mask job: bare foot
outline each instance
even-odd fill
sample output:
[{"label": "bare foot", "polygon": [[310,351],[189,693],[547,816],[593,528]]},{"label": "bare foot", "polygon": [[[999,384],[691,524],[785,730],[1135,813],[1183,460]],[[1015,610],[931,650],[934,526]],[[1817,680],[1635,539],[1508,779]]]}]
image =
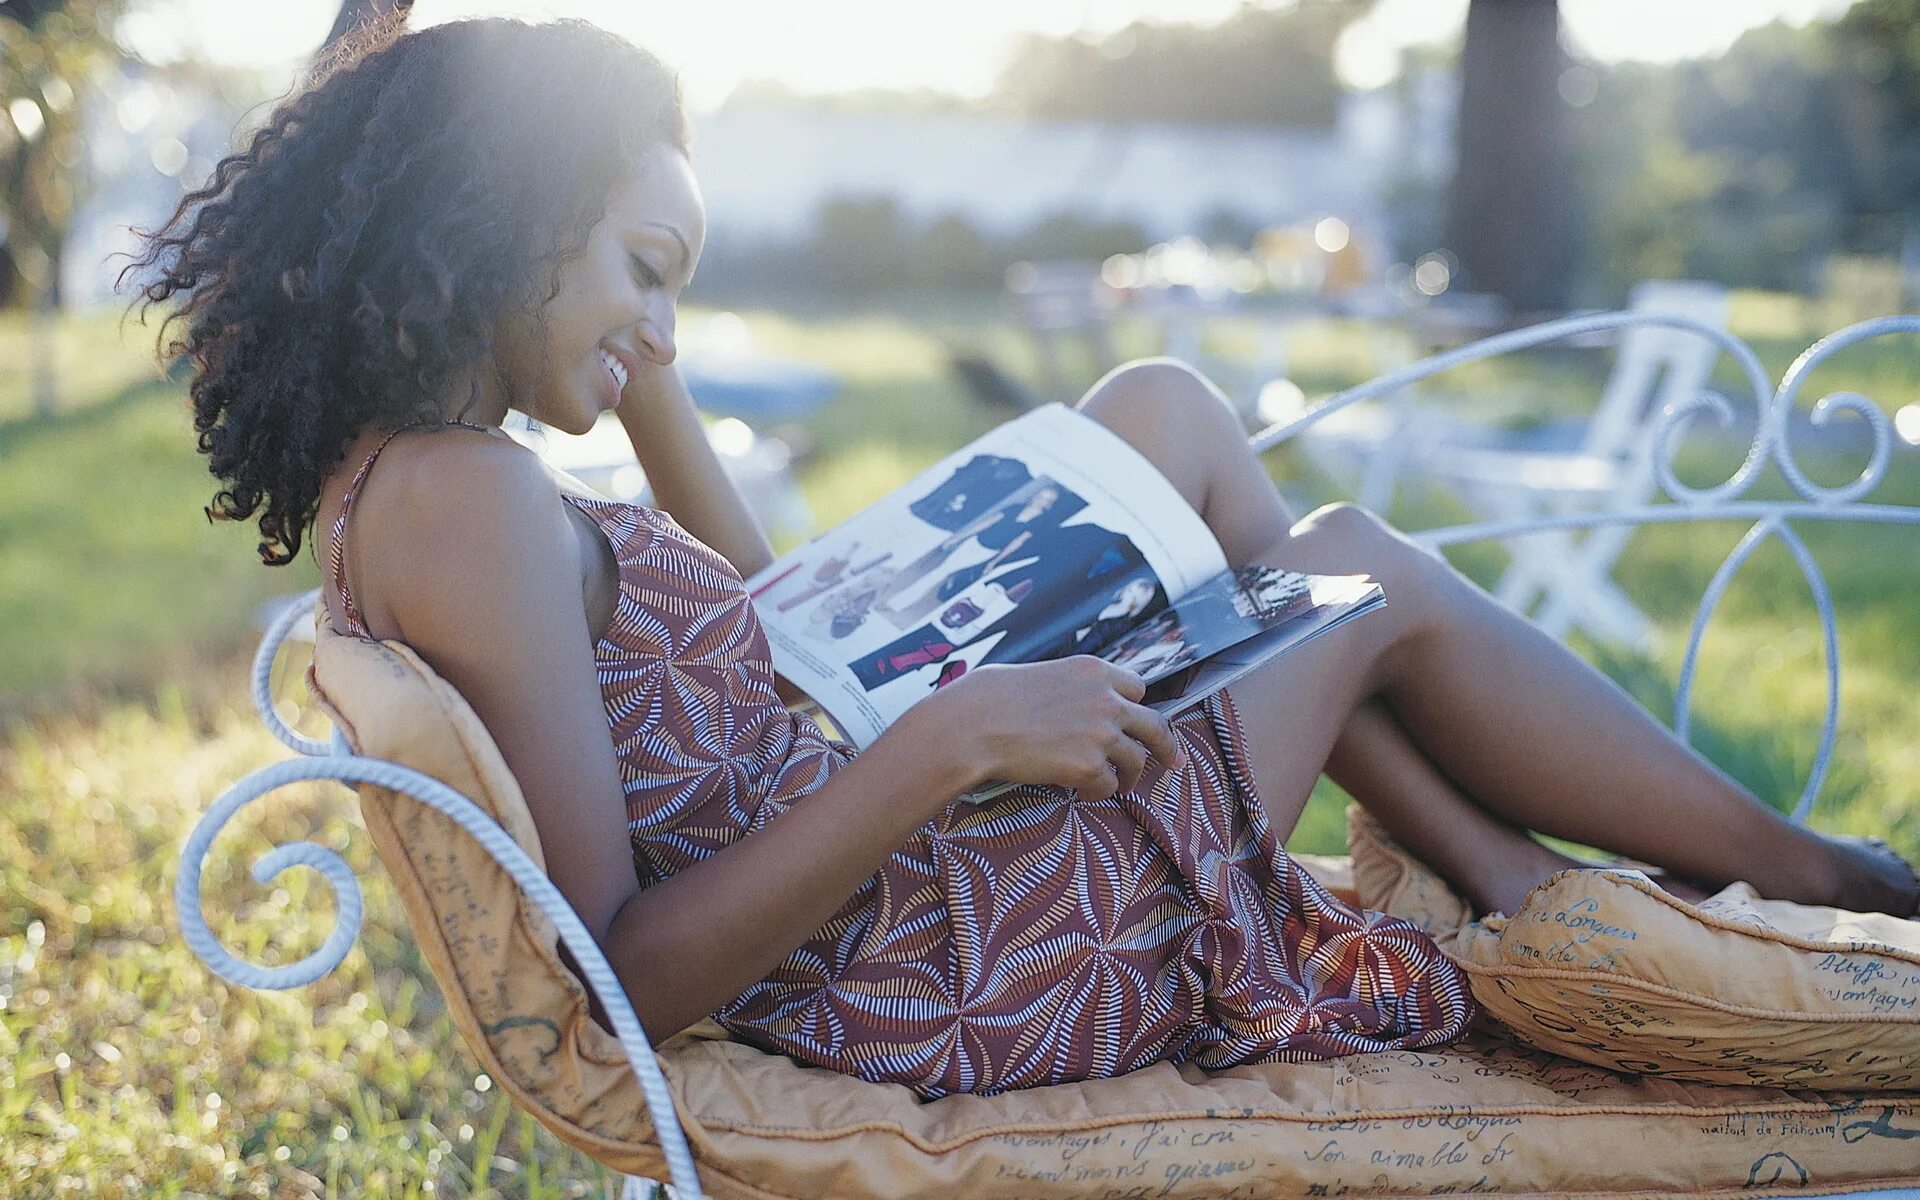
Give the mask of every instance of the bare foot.
[{"label": "bare foot", "polygon": [[[1764,897],[1858,912],[1881,912],[1912,920],[1920,909],[1920,875],[1887,843],[1879,838],[1809,832],[1829,851],[1828,862],[1802,873],[1800,882],[1759,889]],[[1664,889],[1685,900],[1698,903],[1714,891],[1652,868],[1642,868]]]},{"label": "bare foot", "polygon": [[1828,897],[1810,901],[1855,912],[1881,912],[1904,918],[1913,918],[1920,909],[1920,876],[1890,845],[1880,838],[1823,834],[1823,838],[1834,850],[1841,866],[1840,876]]},{"label": "bare foot", "polygon": [[[1808,854],[1805,869],[1795,869],[1792,882],[1777,879],[1761,893],[1767,897],[1858,912],[1879,912],[1910,919],[1920,918],[1920,875],[1881,838],[1812,833],[1829,852],[1825,863]],[[1501,869],[1471,880],[1454,881],[1477,913],[1514,913],[1532,890],[1554,874],[1569,869],[1627,868],[1641,870],[1664,891],[1688,903],[1700,903],[1718,889],[1633,861],[1595,862],[1568,856],[1524,834],[1504,849]]]}]

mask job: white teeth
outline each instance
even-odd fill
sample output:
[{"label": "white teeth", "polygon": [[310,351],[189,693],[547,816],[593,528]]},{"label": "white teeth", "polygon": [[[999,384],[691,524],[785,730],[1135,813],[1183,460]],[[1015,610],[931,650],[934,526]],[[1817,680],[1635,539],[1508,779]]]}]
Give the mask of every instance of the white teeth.
[{"label": "white teeth", "polygon": [[624,390],[629,378],[627,370],[621,362],[607,351],[601,349],[600,356],[613,374],[620,389]]}]

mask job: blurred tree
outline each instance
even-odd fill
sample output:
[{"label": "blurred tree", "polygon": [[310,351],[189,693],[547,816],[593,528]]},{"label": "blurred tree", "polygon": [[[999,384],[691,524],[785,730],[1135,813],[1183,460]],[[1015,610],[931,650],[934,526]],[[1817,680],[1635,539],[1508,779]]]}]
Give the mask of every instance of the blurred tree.
[{"label": "blurred tree", "polygon": [[1663,67],[1619,65],[1602,74],[1594,101],[1576,115],[1581,176],[1592,203],[1590,272],[1605,283],[1604,302],[1614,302],[1639,278],[1693,276],[1736,285],[1805,290],[1819,286],[1829,255],[1842,250],[1888,257],[1920,238],[1920,0],[1862,0],[1835,20],[1795,27],[1779,22],[1749,31],[1721,56]]},{"label": "blurred tree", "polygon": [[914,254],[917,282],[937,288],[949,289],[989,287],[997,285],[1005,269],[1006,260],[961,212],[948,212],[935,219],[920,237]]},{"label": "blurred tree", "polygon": [[69,224],[87,185],[87,154],[83,134],[85,117],[99,81],[120,55],[111,30],[124,5],[118,0],[0,0],[0,306],[34,310],[34,404],[36,412],[52,412],[58,400],[51,327],[61,304],[62,252]]},{"label": "blurred tree", "polygon": [[1334,43],[1347,24],[1366,13],[1372,0],[1300,0],[1286,7],[1263,7],[1250,2],[1214,26],[1137,22],[1103,39],[1026,37],[998,78],[994,99],[1015,114],[1036,119],[1080,119],[1117,122],[1144,121],[1327,127],[1337,118],[1340,90],[1332,65]]},{"label": "blurred tree", "polygon": [[1072,212],[1060,212],[1047,217],[1008,244],[1009,260],[1063,258],[1101,261],[1115,254],[1141,252],[1151,241],[1139,226],[1127,219],[1091,217]]},{"label": "blurred tree", "polygon": [[1547,312],[1563,308],[1567,302],[1574,252],[1574,202],[1568,181],[1569,136],[1560,82],[1569,64],[1560,43],[1558,0],[1470,0],[1462,56],[1462,91],[1458,114],[1455,172],[1449,198],[1445,243],[1460,263],[1459,284],[1469,290],[1499,295],[1520,312]]},{"label": "blurred tree", "polygon": [[1848,145],[1836,103],[1839,80],[1826,27],[1795,28],[1778,22],[1749,32],[1719,58],[1679,65],[1670,95],[1679,153],[1714,162],[1714,177],[1684,273],[1731,283],[1791,289],[1809,287],[1820,263],[1841,235],[1850,196],[1857,192],[1858,154]]},{"label": "blurred tree", "polygon": [[790,297],[797,286],[807,298],[823,293],[954,292],[998,292],[1009,265],[1020,260],[1077,259],[1099,261],[1113,254],[1141,252],[1150,242],[1145,232],[1132,222],[1056,212],[1022,232],[1007,234],[979,228],[963,213],[951,210],[924,221],[903,208],[896,196],[866,195],[828,198],[816,208],[810,233],[801,240],[772,240],[755,244],[712,241],[702,259],[699,286],[702,303],[765,302],[769,292]]},{"label": "blurred tree", "polygon": [[1832,29],[1832,61],[1839,66],[1840,79],[1836,92],[1837,119],[1858,165],[1852,181],[1852,211],[1856,218],[1882,214],[1896,227],[1910,254],[1920,242],[1920,0],[1860,0],[1835,22]]},{"label": "blurred tree", "polygon": [[1200,223],[1198,232],[1201,239],[1210,245],[1245,248],[1251,245],[1259,231],[1260,226],[1232,209],[1221,208],[1207,214]]}]

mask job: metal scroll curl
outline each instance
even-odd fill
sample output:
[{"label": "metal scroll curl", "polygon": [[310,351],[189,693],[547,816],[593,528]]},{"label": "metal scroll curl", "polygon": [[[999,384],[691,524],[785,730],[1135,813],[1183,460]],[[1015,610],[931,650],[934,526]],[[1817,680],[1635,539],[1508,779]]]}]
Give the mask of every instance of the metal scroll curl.
[{"label": "metal scroll curl", "polygon": [[559,890],[521,846],[478,805],[434,778],[395,764],[349,754],[312,756],[276,763],[252,773],[218,799],[200,819],[186,841],[174,896],[185,942],[217,975],[241,986],[268,989],[296,988],[322,977],[341,963],[359,934],[364,908],[360,889],[349,865],[334,851],[306,841],[277,846],[254,864],[254,875],[264,884],[294,865],[309,866],[319,871],[333,890],[339,910],[335,926],[321,948],[291,965],[270,967],[241,960],[221,944],[205,920],[201,892],[202,866],[223,826],[247,803],[283,786],[302,781],[332,780],[348,784],[371,784],[408,795],[444,814],[471,836],[506,870],[531,903],[548,917],[606,1011],[647,1101],[677,1195],[692,1198],[701,1196],[691,1153],[651,1046],[625,992],[601,950]]},{"label": "metal scroll curl", "polygon": [[1770,538],[1776,538],[1788,549],[1806,582],[1821,618],[1827,695],[1820,742],[1809,776],[1791,815],[1795,822],[1804,823],[1825,779],[1837,735],[1840,673],[1835,618],[1831,593],[1814,556],[1796,532],[1782,518],[1770,516],[1755,523],[1723,561],[1706,588],[1691,627],[1675,697],[1674,733],[1687,742],[1691,718],[1692,689],[1700,649],[1711,618],[1736,574],[1754,552]]},{"label": "metal scroll curl", "polygon": [[255,709],[270,732],[279,740],[297,753],[308,756],[323,756],[335,752],[334,745],[306,737],[293,730],[280,715],[272,693],[272,675],[280,649],[296,627],[309,618],[321,591],[316,588],[289,599],[269,624],[254,657],[250,674],[250,691]]},{"label": "metal scroll curl", "polygon": [[[1838,520],[1920,526],[1920,509],[1905,505],[1862,503],[1885,479],[1895,438],[1886,413],[1865,396],[1849,391],[1832,392],[1813,404],[1810,421],[1817,428],[1845,415],[1865,422],[1871,441],[1867,461],[1857,479],[1831,488],[1810,481],[1794,456],[1792,417],[1811,372],[1839,351],[1876,337],[1920,332],[1920,316],[1885,317],[1859,322],[1818,341],[1795,360],[1774,389],[1752,348],[1728,332],[1684,318],[1650,313],[1611,313],[1556,321],[1498,336],[1423,361],[1338,394],[1291,421],[1269,427],[1250,439],[1257,453],[1292,438],[1335,410],[1365,399],[1388,396],[1414,382],[1468,362],[1577,335],[1638,324],[1654,324],[1686,329],[1713,340],[1732,358],[1752,391],[1758,419],[1754,438],[1737,470],[1718,485],[1697,489],[1678,480],[1672,463],[1692,422],[1705,416],[1726,427],[1735,419],[1735,406],[1720,394],[1705,390],[1659,414],[1652,435],[1652,468],[1660,487],[1674,503],[1603,508],[1419,531],[1411,536],[1432,548],[1554,531],[1712,520],[1742,520],[1754,522],[1709,580],[1692,622],[1676,696],[1675,731],[1684,740],[1689,732],[1694,680],[1702,641],[1712,617],[1738,571],[1768,539],[1778,540],[1793,557],[1819,613],[1828,693],[1819,747],[1792,819],[1804,822],[1826,778],[1837,734],[1840,672],[1832,593],[1811,550],[1788,522],[1800,520]],[[1800,499],[1778,502],[1742,499],[1771,462]]]},{"label": "metal scroll curl", "polygon": [[1864,421],[1872,439],[1868,462],[1854,482],[1835,487],[1824,487],[1811,481],[1801,469],[1791,448],[1792,416],[1805,381],[1815,368],[1841,350],[1872,339],[1900,333],[1920,333],[1920,316],[1906,315],[1872,319],[1851,325],[1813,344],[1787,368],[1772,407],[1771,449],[1776,466],[1798,494],[1815,503],[1837,505],[1855,502],[1870,494],[1883,480],[1891,458],[1894,435],[1886,412],[1858,392],[1843,391],[1825,395],[1812,406],[1811,423],[1822,427],[1844,412]]}]

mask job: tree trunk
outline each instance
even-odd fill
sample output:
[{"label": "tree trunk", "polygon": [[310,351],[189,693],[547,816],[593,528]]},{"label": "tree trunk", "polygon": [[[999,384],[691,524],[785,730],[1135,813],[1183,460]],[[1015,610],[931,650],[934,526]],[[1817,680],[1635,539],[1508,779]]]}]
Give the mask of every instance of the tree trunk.
[{"label": "tree trunk", "polygon": [[32,360],[32,411],[36,417],[51,417],[59,410],[58,319],[57,306],[50,290],[43,290],[36,300],[30,320],[30,340]]},{"label": "tree trunk", "polygon": [[1557,0],[1470,0],[1461,65],[1463,81],[1456,137],[1456,166],[1450,194],[1446,244],[1459,261],[1458,287],[1503,297],[1518,313],[1535,314],[1563,310],[1568,300],[1574,235],[1567,106],[1559,91],[1560,76],[1569,64],[1560,43]]},{"label": "tree trunk", "polygon": [[334,24],[321,48],[323,52],[350,31],[385,14],[398,11],[404,17],[411,9],[413,0],[342,0]]}]

